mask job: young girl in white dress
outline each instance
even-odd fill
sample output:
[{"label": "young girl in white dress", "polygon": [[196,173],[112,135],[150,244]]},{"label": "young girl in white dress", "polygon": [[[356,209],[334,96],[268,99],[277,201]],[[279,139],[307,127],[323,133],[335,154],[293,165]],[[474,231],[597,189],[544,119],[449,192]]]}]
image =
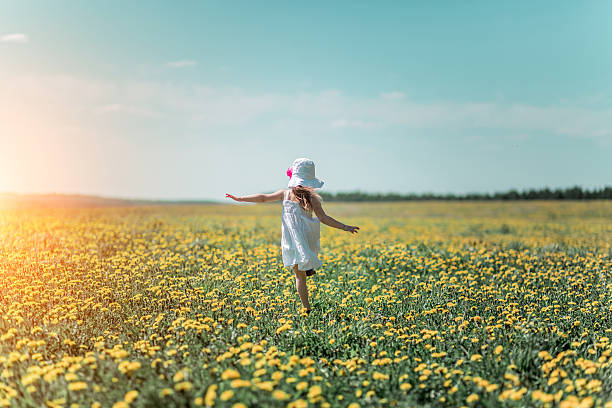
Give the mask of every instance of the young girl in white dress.
[{"label": "young girl in white dress", "polygon": [[[291,267],[295,275],[296,281],[296,287],[301,301],[307,313],[310,313],[311,307],[309,302],[305,276],[312,276],[322,264],[318,257],[320,248],[320,223],[352,233],[358,232],[359,227],[346,225],[327,215],[322,208],[320,196],[313,189],[323,187],[324,182],[315,177],[315,166],[312,160],[305,158],[299,158],[294,161],[291,167],[287,170],[287,174],[290,178],[287,189],[283,189],[271,194],[260,194],[238,197],[229,194],[225,196],[236,201],[245,202],[268,202],[282,200],[282,236],[281,241],[282,257],[284,266]],[[317,216],[313,218],[313,212]]]}]

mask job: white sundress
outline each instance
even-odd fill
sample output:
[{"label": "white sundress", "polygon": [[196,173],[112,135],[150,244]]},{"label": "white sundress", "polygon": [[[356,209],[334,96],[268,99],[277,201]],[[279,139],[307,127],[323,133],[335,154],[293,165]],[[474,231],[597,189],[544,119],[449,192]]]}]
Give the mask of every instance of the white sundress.
[{"label": "white sundress", "polygon": [[299,270],[304,271],[319,268],[322,264],[318,257],[320,249],[320,221],[302,208],[298,203],[289,199],[289,190],[286,191],[282,205],[282,233],[281,244],[283,265],[287,267],[292,267],[297,264]]}]

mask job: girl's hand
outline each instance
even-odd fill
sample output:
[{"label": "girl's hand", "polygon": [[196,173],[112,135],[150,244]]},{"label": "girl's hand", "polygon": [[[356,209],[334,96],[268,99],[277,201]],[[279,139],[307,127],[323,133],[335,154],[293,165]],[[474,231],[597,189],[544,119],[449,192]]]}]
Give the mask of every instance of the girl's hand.
[{"label": "girl's hand", "polygon": [[360,227],[354,226],[345,225],[344,230],[347,231],[351,232],[353,234],[358,232],[359,228]]},{"label": "girl's hand", "polygon": [[226,198],[230,198],[236,201],[240,202],[241,200],[240,198],[226,193]]}]

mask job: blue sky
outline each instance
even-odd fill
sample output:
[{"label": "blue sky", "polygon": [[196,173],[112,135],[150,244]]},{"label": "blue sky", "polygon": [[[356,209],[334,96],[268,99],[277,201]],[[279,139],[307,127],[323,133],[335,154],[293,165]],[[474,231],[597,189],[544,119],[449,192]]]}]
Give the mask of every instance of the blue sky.
[{"label": "blue sky", "polygon": [[223,199],[225,191],[241,195],[286,187],[285,171],[295,157],[312,157],[327,191],[428,192],[491,192],[515,188],[583,186],[589,188],[612,184],[612,28],[607,19],[612,13],[611,1],[469,2],[237,2],[0,1],[0,191],[80,193],[122,197]]}]

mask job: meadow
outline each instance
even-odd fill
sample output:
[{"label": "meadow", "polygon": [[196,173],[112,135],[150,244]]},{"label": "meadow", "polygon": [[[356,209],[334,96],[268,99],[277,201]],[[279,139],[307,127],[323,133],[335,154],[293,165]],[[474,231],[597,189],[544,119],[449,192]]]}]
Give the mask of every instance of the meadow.
[{"label": "meadow", "polygon": [[424,202],[361,204],[328,203],[327,213],[362,230],[357,236],[323,226],[321,239],[323,267],[308,281],[313,312],[307,317],[299,304],[292,273],[280,261],[280,204],[128,207],[122,208],[0,210],[0,407],[168,407],[199,406],[232,407],[367,407],[371,406],[492,407],[612,407],[612,201],[551,201],[499,202]]}]

